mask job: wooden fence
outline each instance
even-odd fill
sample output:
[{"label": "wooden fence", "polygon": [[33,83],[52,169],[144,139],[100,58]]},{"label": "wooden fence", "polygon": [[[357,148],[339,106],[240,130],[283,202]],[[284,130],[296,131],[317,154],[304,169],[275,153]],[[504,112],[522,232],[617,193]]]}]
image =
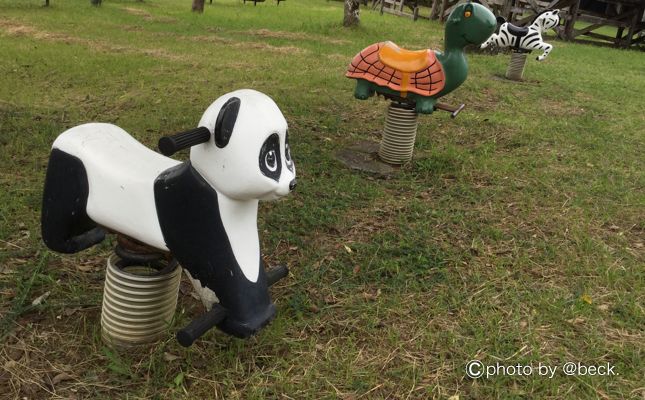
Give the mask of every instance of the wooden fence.
[{"label": "wooden fence", "polygon": [[[640,44],[645,42],[645,0],[476,0],[490,9],[498,16],[502,16],[508,21],[520,26],[531,23],[536,14],[542,11],[556,8],[561,10],[561,24],[556,30],[558,37],[565,40],[581,39],[585,37],[608,42],[618,47],[627,47]],[[423,14],[417,0],[371,0],[372,8],[385,12],[409,17],[415,20],[419,18],[437,19],[442,21],[446,19],[456,4],[465,0],[433,0],[428,16]],[[610,36],[608,32],[617,32]],[[363,0],[366,5],[369,0]],[[602,29],[608,27],[612,29]]]}]

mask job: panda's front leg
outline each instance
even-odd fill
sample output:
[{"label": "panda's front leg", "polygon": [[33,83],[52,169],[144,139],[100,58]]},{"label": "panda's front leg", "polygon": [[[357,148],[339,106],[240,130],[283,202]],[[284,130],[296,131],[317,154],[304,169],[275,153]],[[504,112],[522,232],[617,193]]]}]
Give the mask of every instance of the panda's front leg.
[{"label": "panda's front leg", "polygon": [[544,50],[543,54],[537,57],[537,61],[542,61],[547,57],[551,50],[552,50],[553,46],[547,43],[543,43],[543,45],[541,46]]}]

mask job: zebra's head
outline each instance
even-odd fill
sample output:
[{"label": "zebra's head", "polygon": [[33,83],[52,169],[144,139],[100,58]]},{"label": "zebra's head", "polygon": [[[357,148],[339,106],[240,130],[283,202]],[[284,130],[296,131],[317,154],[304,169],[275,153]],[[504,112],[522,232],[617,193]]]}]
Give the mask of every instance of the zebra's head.
[{"label": "zebra's head", "polygon": [[559,9],[544,11],[537,15],[532,25],[538,29],[542,32],[544,32],[555,27],[559,24],[560,19],[559,14]]}]

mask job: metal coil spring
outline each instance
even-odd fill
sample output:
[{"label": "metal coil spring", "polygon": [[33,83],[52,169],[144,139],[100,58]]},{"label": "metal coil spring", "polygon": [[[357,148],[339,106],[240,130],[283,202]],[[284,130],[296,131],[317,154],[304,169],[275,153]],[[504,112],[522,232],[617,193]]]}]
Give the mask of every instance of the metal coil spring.
[{"label": "metal coil spring", "polygon": [[418,123],[416,110],[392,101],[388,107],[384,131],[378,154],[381,159],[387,163],[398,165],[411,161],[415,142]]},{"label": "metal coil spring", "polygon": [[106,344],[119,348],[128,348],[154,342],[164,335],[173,317],[176,308],[178,292],[182,270],[175,260],[167,261],[161,258],[154,260],[123,259],[114,253],[108,260],[101,316],[102,338]]}]

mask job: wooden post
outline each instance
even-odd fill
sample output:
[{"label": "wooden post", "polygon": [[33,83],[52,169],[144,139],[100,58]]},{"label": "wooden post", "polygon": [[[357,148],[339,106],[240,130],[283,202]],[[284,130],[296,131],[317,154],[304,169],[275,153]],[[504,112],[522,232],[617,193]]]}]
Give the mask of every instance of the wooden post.
[{"label": "wooden post", "polygon": [[430,14],[430,18],[434,20],[436,20],[438,17],[437,10],[438,12],[439,2],[442,0],[433,0],[433,1]]},{"label": "wooden post", "polygon": [[360,5],[359,0],[345,0],[344,9],[344,13],[343,26],[347,27],[354,26],[359,24],[359,9]]},{"label": "wooden post", "polygon": [[616,37],[614,43],[614,45],[618,47],[621,43],[624,30],[624,27],[620,26],[622,27],[618,27]]},{"label": "wooden post", "polygon": [[507,20],[507,21],[511,21],[511,9],[513,4],[513,0],[506,0],[504,3],[503,7],[501,9],[501,16]]},{"label": "wooden post", "polygon": [[574,26],[577,19],[578,9],[579,11],[580,0],[575,0],[570,7],[570,19],[566,22],[565,27],[565,36],[567,40],[573,40],[574,36]]},{"label": "wooden post", "polygon": [[445,20],[445,16],[444,15],[445,11],[448,7],[448,0],[442,0],[442,2],[440,10],[440,21],[444,22],[443,21]]},{"label": "wooden post", "polygon": [[633,17],[630,24],[625,44],[625,47],[630,47],[632,43],[633,37],[636,27],[642,18],[643,16],[643,11],[644,9],[642,5],[638,5],[636,9]]},{"label": "wooden post", "polygon": [[193,0],[192,5],[192,11],[195,12],[203,13],[205,0]]}]

